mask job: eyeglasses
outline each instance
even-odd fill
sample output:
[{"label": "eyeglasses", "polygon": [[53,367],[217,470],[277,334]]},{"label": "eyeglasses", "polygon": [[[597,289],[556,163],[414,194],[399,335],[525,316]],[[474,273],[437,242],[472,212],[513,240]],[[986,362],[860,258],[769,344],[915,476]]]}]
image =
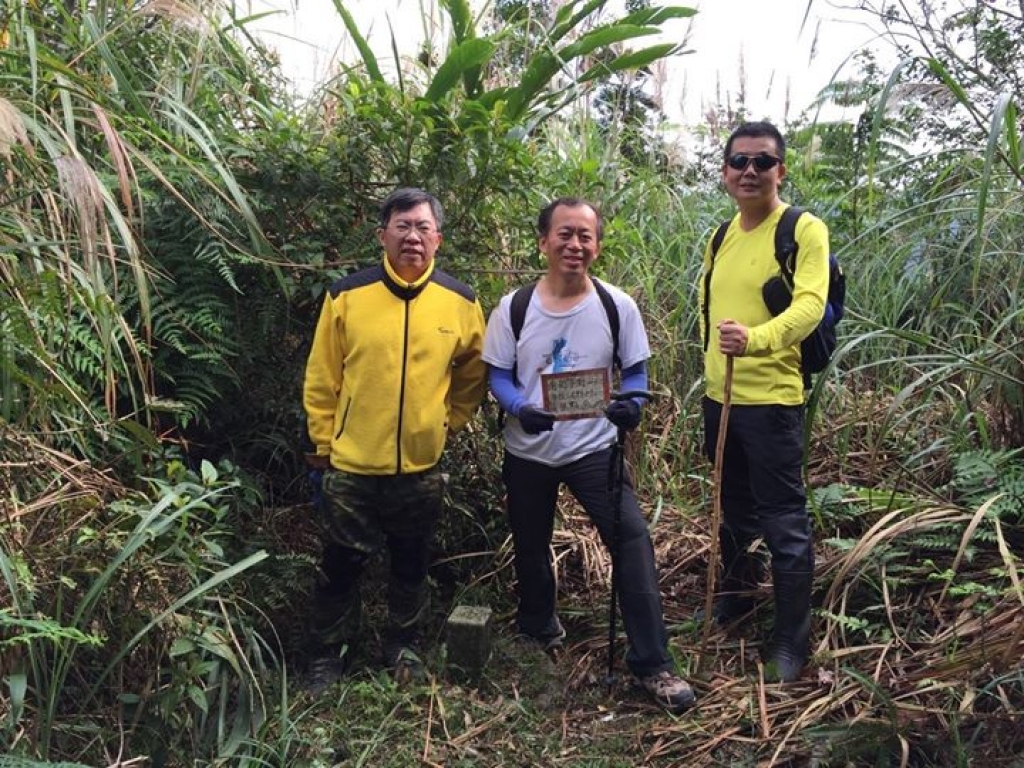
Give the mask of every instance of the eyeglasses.
[{"label": "eyeglasses", "polygon": [[756,171],[761,172],[769,170],[782,162],[780,158],[764,153],[755,155],[739,154],[735,154],[726,159],[726,164],[731,168],[738,171],[745,171],[752,162]]},{"label": "eyeglasses", "polygon": [[431,223],[422,221],[414,224],[404,221],[400,221],[390,225],[391,230],[400,237],[406,237],[415,229],[420,236],[430,236],[438,232],[437,228]]}]

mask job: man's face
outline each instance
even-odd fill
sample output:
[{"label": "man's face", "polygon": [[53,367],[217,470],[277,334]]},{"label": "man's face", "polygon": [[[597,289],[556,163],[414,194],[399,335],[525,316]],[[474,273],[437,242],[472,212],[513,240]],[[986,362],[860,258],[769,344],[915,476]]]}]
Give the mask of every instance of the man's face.
[{"label": "man's face", "polygon": [[588,205],[572,206],[558,205],[552,213],[551,223],[547,233],[539,238],[539,247],[547,258],[549,271],[556,272],[569,276],[586,273],[590,265],[600,253],[600,243],[598,237],[598,220],[596,212]]},{"label": "man's face", "polygon": [[[727,191],[741,207],[745,204],[767,205],[773,202],[777,196],[779,187],[786,174],[784,163],[779,162],[764,170],[758,170],[757,163],[768,164],[766,160],[757,158],[772,158],[781,160],[775,140],[770,137],[736,137],[730,149],[730,156],[723,165],[723,181]],[[745,156],[747,159],[745,167],[738,169],[729,164],[731,158],[738,165]]]},{"label": "man's face", "polygon": [[437,227],[436,221],[429,203],[425,202],[405,211],[395,211],[391,215],[387,226],[378,230],[378,238],[385,251],[392,269],[404,280],[411,283],[423,275],[428,268],[442,240],[442,236]]}]

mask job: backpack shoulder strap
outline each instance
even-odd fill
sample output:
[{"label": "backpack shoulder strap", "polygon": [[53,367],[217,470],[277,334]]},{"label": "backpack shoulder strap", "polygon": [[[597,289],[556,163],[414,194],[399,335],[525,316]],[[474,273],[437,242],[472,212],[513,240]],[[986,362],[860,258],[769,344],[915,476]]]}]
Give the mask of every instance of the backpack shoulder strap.
[{"label": "backpack shoulder strap", "polygon": [[[621,369],[621,361],[619,357],[619,335],[620,325],[618,309],[612,296],[601,282],[595,278],[591,278],[599,298],[607,316],[613,342],[613,357],[615,365]],[[514,338],[518,343],[525,321],[525,316],[537,284],[533,282],[522,287],[513,294],[510,304],[510,322]]]},{"label": "backpack shoulder strap", "polygon": [[710,299],[710,286],[711,278],[714,266],[714,261],[730,226],[732,219],[730,218],[720,224],[712,238],[711,243],[711,263],[707,271],[704,276],[704,298],[703,307],[704,331],[703,348],[706,353],[708,347],[710,315],[709,305]]},{"label": "backpack shoulder strap", "polygon": [[514,293],[510,303],[510,321],[514,338],[518,343],[525,320],[526,311],[529,305],[537,283],[533,282],[520,288]]},{"label": "backpack shoulder strap", "polygon": [[619,339],[620,325],[618,309],[612,296],[600,281],[592,277],[591,279],[608,318],[609,325],[613,343],[613,357],[614,365],[621,370],[622,365],[619,353]]},{"label": "backpack shoulder strap", "polygon": [[798,249],[798,244],[795,237],[796,223],[805,210],[795,206],[789,206],[783,212],[775,229],[775,257],[779,265],[780,269],[788,284],[792,286],[795,269],[795,261]]},{"label": "backpack shoulder strap", "polygon": [[733,219],[728,219],[720,224],[711,241],[711,250],[712,259],[713,261],[724,240],[726,234]]}]

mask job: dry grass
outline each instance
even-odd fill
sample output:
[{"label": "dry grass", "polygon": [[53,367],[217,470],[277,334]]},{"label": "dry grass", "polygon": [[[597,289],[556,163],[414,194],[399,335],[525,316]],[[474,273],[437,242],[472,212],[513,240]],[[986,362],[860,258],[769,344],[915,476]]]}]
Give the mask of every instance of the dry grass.
[{"label": "dry grass", "polygon": [[[970,754],[994,765],[1009,764],[1008,756],[1024,749],[1024,665],[1024,598],[1013,553],[1001,523],[986,517],[987,505],[973,512],[943,506],[895,510],[876,519],[848,549],[819,540],[813,658],[800,682],[786,685],[765,684],[758,649],[771,624],[771,585],[761,584],[762,605],[752,619],[730,632],[714,632],[702,659],[700,629],[691,619],[702,606],[709,551],[708,515],[687,516],[675,509],[663,509],[654,537],[672,649],[699,692],[698,708],[678,719],[654,717],[637,724],[636,739],[644,746],[643,765],[777,765],[872,760],[883,750],[894,765],[955,765],[954,744],[978,741]],[[606,599],[608,560],[591,527],[570,503],[555,541],[565,605],[600,606]],[[594,611],[591,622],[573,628],[590,636],[570,648],[576,660],[568,672],[566,686],[577,691],[602,679],[606,648],[600,611]],[[961,542],[958,548],[920,544],[938,535]],[[948,568],[957,575],[949,580],[935,576]],[[975,540],[979,526],[991,533],[982,541]],[[952,585],[969,586],[959,597]]]},{"label": "dry grass", "polygon": [[[562,616],[569,630],[569,647],[555,662],[525,648],[509,633],[511,594],[498,598],[497,653],[480,688],[464,688],[439,679],[392,705],[389,693],[371,685],[369,695],[398,713],[408,709],[405,726],[416,733],[412,746],[422,765],[448,765],[471,759],[477,765],[537,764],[571,766],[860,765],[956,765],[959,746],[977,764],[1010,765],[1010,756],[1024,749],[1024,734],[1019,724],[1024,713],[1024,601],[1017,556],[1024,541],[1021,531],[990,516],[988,503],[974,510],[923,502],[890,510],[851,489],[841,504],[850,512],[830,531],[819,531],[812,659],[801,682],[785,685],[765,684],[758,650],[771,621],[770,584],[760,585],[761,607],[740,627],[712,633],[702,655],[701,630],[692,617],[704,604],[709,542],[709,514],[662,503],[653,533],[672,652],[700,695],[696,709],[679,717],[664,714],[629,683],[620,657],[611,694],[606,689],[608,555],[592,527],[567,495],[554,541]],[[0,485],[34,490],[29,499],[5,493],[0,512],[4,548],[24,554],[43,593],[55,569],[71,562],[59,548],[79,527],[94,525],[103,506],[130,493],[110,475],[27,438],[6,432],[0,468]],[[262,535],[277,540],[285,551],[316,551],[309,528],[293,523],[301,509],[264,517]],[[128,577],[114,592],[133,604],[167,601],[166,574],[149,571]],[[499,547],[477,583],[499,596],[512,581],[508,547]],[[73,553],[77,565],[110,554],[93,544]],[[366,714],[347,699],[343,711],[364,724]],[[344,721],[342,709],[329,710],[332,723]],[[391,718],[378,725],[382,734],[393,725]]]}]

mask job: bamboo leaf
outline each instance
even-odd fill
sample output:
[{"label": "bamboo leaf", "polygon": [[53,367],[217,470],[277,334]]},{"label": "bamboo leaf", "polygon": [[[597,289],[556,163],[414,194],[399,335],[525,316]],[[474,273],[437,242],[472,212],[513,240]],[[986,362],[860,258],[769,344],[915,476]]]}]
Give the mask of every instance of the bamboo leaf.
[{"label": "bamboo leaf", "polygon": [[148,110],[139,97],[137,90],[122,68],[121,63],[111,50],[105,35],[99,30],[91,13],[84,16],[84,25],[93,39],[97,50],[117,86],[117,94],[128,101],[136,114],[144,115]]},{"label": "bamboo leaf", "polygon": [[977,229],[975,244],[974,267],[972,281],[972,289],[978,292],[985,241],[985,221],[994,165],[998,150],[1003,129],[1009,108],[1012,103],[1012,93],[1006,92],[1001,95],[995,104],[992,115],[984,159],[983,170],[978,192]]},{"label": "bamboo leaf", "polygon": [[379,68],[378,62],[370,47],[361,33],[352,16],[345,8],[342,0],[332,0],[337,11],[341,17],[346,29],[352,38],[359,52],[371,81],[384,82],[384,78]]},{"label": "bamboo leaf", "polygon": [[118,665],[151,630],[182,607],[205,595],[218,586],[269,557],[266,551],[261,550],[224,569],[223,569],[176,600],[157,615],[131,638],[119,651],[109,663],[105,669],[92,684],[85,699],[86,702],[91,701],[102,688],[105,680]]},{"label": "bamboo leaf", "polygon": [[867,168],[868,210],[872,210],[875,185],[874,178],[881,128],[889,98],[903,70],[913,62],[913,58],[904,58],[896,66],[891,73],[878,97],[873,116],[869,145],[867,151]]},{"label": "bamboo leaf", "polygon": [[393,24],[391,21],[390,14],[385,15],[389,31],[390,45],[398,81],[398,89],[400,93],[405,94],[404,82],[404,78],[398,46]]},{"label": "bamboo leaf", "polygon": [[1007,139],[1007,154],[1013,170],[1018,176],[1024,174],[1024,168],[1021,163],[1020,144],[1020,136],[1017,121],[1017,112],[1015,104],[1011,101],[1007,106],[1005,113],[1005,127]]},{"label": "bamboo leaf", "polygon": [[967,93],[964,89],[953,77],[947,68],[938,59],[932,58],[926,59],[926,64],[930,71],[938,77],[946,87],[950,89],[959,101],[966,107],[971,108],[972,103]]}]

